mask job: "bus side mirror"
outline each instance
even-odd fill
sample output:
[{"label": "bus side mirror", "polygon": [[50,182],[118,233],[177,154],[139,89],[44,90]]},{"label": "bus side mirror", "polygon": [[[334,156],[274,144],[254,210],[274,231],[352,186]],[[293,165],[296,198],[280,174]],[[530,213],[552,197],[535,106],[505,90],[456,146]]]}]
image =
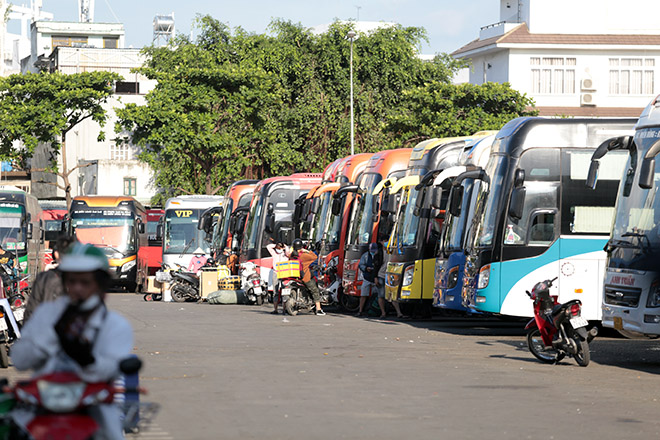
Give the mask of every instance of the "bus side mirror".
[{"label": "bus side mirror", "polygon": [[443,209],[443,190],[442,188],[438,186],[439,187],[432,187],[431,198],[431,206],[436,209]]},{"label": "bus side mirror", "polygon": [[26,236],[28,240],[32,239],[33,237],[33,225],[32,223],[28,223],[27,226]]},{"label": "bus side mirror", "polygon": [[162,223],[159,223],[156,228],[156,241],[161,241],[163,236],[163,227]]},{"label": "bus side mirror", "polygon": [[519,220],[522,218],[523,212],[526,193],[526,189],[523,187],[518,187],[513,190],[510,203],[508,212],[510,217],[514,219]]},{"label": "bus side mirror", "polygon": [[265,231],[270,234],[274,233],[275,225],[275,216],[273,212],[269,212],[266,217],[265,226]]},{"label": "bus side mirror", "polygon": [[337,198],[334,198],[332,204],[332,213],[335,217],[336,216],[340,215],[341,211],[342,202],[341,199]]},{"label": "bus side mirror", "polygon": [[451,191],[449,207],[449,211],[452,216],[456,217],[460,216],[464,190],[464,186],[454,186]]},{"label": "bus side mirror", "polygon": [[586,186],[592,190],[596,188],[597,179],[599,166],[599,161],[591,161],[590,167],[589,168],[586,182]]},{"label": "bus side mirror", "polygon": [[318,197],[314,197],[311,203],[311,211],[314,215],[315,214],[318,212],[320,203],[320,198]]},{"label": "bus side mirror", "polygon": [[296,201],[294,210],[292,218],[292,222],[295,224],[299,224],[301,220],[302,216],[302,205],[298,202],[300,201]]},{"label": "bus side mirror", "polygon": [[514,177],[514,188],[519,188],[523,186],[525,181],[525,172],[524,170],[519,168],[520,169],[516,169]]},{"label": "bus side mirror", "polygon": [[655,158],[645,158],[642,162],[640,169],[639,186],[644,189],[650,189],[653,187],[655,170]]},{"label": "bus side mirror", "polygon": [[140,234],[144,234],[146,229],[145,228],[145,224],[143,223],[139,223],[138,228],[138,233]]},{"label": "bus side mirror", "polygon": [[424,201],[426,193],[426,187],[419,190],[415,203],[414,215],[419,217],[421,215],[424,204]]},{"label": "bus side mirror", "polygon": [[397,204],[397,199],[396,195],[392,194],[388,194],[384,196],[384,198],[382,210],[388,213],[394,213],[396,212]]}]

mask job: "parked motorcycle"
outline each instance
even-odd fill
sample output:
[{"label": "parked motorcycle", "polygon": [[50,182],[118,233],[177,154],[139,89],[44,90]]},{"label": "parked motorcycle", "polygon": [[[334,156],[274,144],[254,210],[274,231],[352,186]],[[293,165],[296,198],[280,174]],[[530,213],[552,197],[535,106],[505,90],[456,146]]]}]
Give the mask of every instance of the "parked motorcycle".
[{"label": "parked motorcycle", "polygon": [[[119,387],[112,383],[86,383],[73,372],[56,372],[17,383],[13,388],[5,387],[5,391],[12,395],[16,406],[5,420],[8,430],[8,439],[65,439],[80,440],[94,438],[100,427],[95,419],[90,416],[89,409],[102,404],[117,403],[117,396],[126,396],[140,393],[139,388]],[[158,406],[154,404],[141,404],[136,400],[129,401],[126,399],[122,408],[124,415],[124,431],[135,431],[138,413],[141,420],[145,422],[157,412]],[[137,374],[142,363],[136,356],[123,360],[120,364],[120,371],[127,376]],[[35,415],[27,424],[21,422],[26,413]]]},{"label": "parked motorcycle", "polygon": [[27,293],[27,282],[28,276],[22,277],[18,269],[8,264],[0,264],[0,368],[8,368],[9,364],[9,358],[8,354],[10,346],[20,337],[20,327],[24,321],[25,305],[25,300]]},{"label": "parked motorcycle", "polygon": [[528,347],[533,355],[542,362],[549,363],[556,363],[562,360],[567,355],[573,357],[580,366],[586,367],[590,361],[589,344],[598,333],[595,327],[587,332],[588,321],[581,316],[581,301],[576,299],[562,304],[558,303],[558,296],[550,295],[550,289],[557,278],[536,283],[531,292],[526,292],[534,302],[534,318],[526,325]]},{"label": "parked motorcycle", "polygon": [[249,305],[252,304],[262,305],[265,301],[268,294],[268,290],[266,285],[261,278],[260,274],[257,272],[257,268],[255,264],[251,262],[241,263],[241,287],[245,294]]},{"label": "parked motorcycle", "polygon": [[177,264],[178,269],[170,272],[172,278],[171,291],[171,295],[174,302],[198,301],[201,297],[200,290],[200,282],[199,278],[195,273],[189,272],[181,265]]}]

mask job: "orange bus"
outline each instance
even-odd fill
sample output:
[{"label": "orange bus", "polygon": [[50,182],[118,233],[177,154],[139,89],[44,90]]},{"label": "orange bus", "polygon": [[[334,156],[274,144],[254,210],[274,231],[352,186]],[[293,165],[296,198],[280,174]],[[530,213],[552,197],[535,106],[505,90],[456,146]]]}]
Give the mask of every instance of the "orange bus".
[{"label": "orange bus", "polygon": [[345,215],[348,224],[343,228],[346,237],[344,254],[341,304],[347,311],[354,311],[358,308],[360,292],[362,281],[358,268],[359,260],[363,253],[367,252],[370,243],[375,242],[383,244],[387,241],[393,224],[386,210],[387,206],[381,206],[381,202],[388,196],[387,190],[383,191],[383,187],[388,188],[395,179],[404,176],[412,149],[397,149],[378,152],[372,156],[356,184],[346,187],[338,192],[336,197],[342,197],[342,192],[349,193],[358,193],[349,215]]},{"label": "orange bus", "polygon": [[73,199],[69,212],[69,233],[77,238],[80,242],[92,244],[102,249],[106,254],[109,260],[115,283],[133,293],[148,275],[148,260],[138,261],[138,251],[140,247],[147,246],[147,237],[146,232],[147,214],[145,208],[132,197],[80,196]]}]

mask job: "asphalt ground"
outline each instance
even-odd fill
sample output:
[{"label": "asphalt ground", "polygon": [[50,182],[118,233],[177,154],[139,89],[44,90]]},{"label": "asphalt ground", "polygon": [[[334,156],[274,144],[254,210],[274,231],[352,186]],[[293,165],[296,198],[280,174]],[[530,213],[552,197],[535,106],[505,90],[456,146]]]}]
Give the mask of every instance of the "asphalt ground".
[{"label": "asphalt ground", "polygon": [[[270,315],[271,307],[144,302],[140,295],[112,294],[108,304],[131,320],[136,334],[135,352],[145,361],[140,383],[151,391],[144,399],[160,403],[161,409],[153,424],[134,439],[457,439],[647,439],[660,437],[660,341],[599,337],[592,344],[592,363],[586,368],[579,367],[570,358],[557,365],[542,365],[528,352],[521,323],[489,319],[440,318],[420,321],[379,320],[334,313],[321,317],[310,315],[290,317]],[[7,373],[10,378],[17,377],[11,366]]]}]

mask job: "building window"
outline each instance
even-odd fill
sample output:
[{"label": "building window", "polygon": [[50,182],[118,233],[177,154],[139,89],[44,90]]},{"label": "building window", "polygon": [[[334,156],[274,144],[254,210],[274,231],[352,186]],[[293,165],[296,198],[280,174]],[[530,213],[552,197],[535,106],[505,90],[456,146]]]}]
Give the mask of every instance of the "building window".
[{"label": "building window", "polygon": [[103,47],[105,48],[114,49],[118,48],[118,43],[119,39],[116,37],[104,37],[103,40]]},{"label": "building window", "polygon": [[115,94],[139,94],[139,82],[135,82],[117,81],[115,84]]},{"label": "building window", "polygon": [[110,149],[110,159],[116,161],[129,160],[133,159],[132,149],[130,145],[126,144],[111,144]]},{"label": "building window", "polygon": [[59,47],[73,47],[84,46],[88,44],[88,38],[85,36],[64,36],[61,35],[57,36],[52,36],[52,48]]},{"label": "building window", "polygon": [[136,196],[136,190],[137,182],[136,178],[124,178],[124,195],[127,196]]},{"label": "building window", "polygon": [[532,93],[539,94],[574,94],[576,87],[575,83],[576,79],[575,71],[576,62],[576,58],[550,57],[530,57],[531,73]]},{"label": "building window", "polygon": [[609,91],[611,95],[654,95],[655,58],[609,58],[610,74],[610,80]]}]

